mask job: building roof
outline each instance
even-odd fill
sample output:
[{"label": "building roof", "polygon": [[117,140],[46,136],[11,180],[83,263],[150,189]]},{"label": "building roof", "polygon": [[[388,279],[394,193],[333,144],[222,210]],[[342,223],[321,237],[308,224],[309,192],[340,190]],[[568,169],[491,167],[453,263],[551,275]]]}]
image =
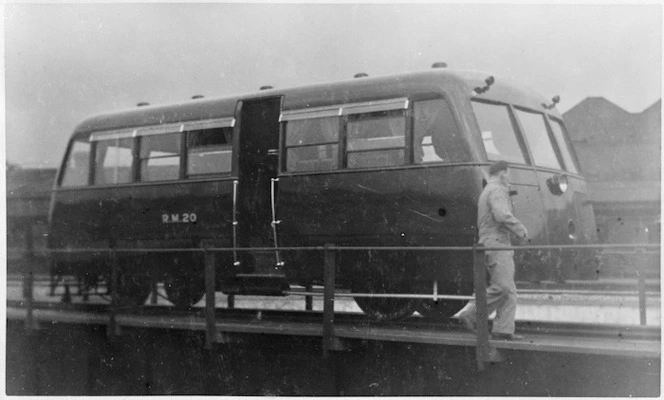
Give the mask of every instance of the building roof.
[{"label": "building roof", "polygon": [[564,117],[571,141],[579,160],[582,173],[591,181],[659,181],[661,161],[661,99],[640,113],[630,113],[602,97],[588,97],[565,113]]},{"label": "building roof", "polygon": [[572,142],[583,141],[610,141],[618,143],[632,143],[636,141],[660,144],[661,114],[661,99],[640,113],[631,113],[602,97],[588,97],[563,114]]}]

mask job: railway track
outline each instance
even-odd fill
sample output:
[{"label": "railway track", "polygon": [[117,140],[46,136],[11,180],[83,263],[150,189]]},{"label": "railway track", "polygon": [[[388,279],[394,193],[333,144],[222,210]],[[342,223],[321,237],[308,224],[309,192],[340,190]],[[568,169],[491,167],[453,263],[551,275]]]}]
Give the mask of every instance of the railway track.
[{"label": "railway track", "polygon": [[[560,284],[545,283],[538,288],[519,288],[519,307],[517,311],[517,324],[519,331],[526,333],[559,332],[565,333],[566,328],[559,330],[560,326],[572,326],[574,331],[581,332],[580,326],[584,326],[585,336],[591,336],[597,333],[594,326],[644,325],[659,326],[661,321],[660,296],[659,291],[650,290],[639,296],[637,290],[614,290],[627,287],[633,289],[633,282],[624,280],[609,282],[573,282],[566,288]],[[215,305],[220,319],[250,320],[255,314],[268,319],[277,310],[280,318],[290,312],[302,321],[311,315],[319,315],[323,307],[322,288],[316,287],[305,292],[303,287],[291,287],[291,295],[285,297],[241,296],[229,297],[217,292]],[[110,296],[90,293],[89,298],[80,295],[75,285],[70,285],[71,304],[61,305],[65,291],[61,285],[54,294],[50,295],[49,281],[42,275],[37,275],[33,287],[33,300],[43,310],[60,310],[75,311],[78,306],[84,312],[97,308],[99,313],[105,313],[110,303]],[[352,322],[366,320],[349,292],[337,290],[334,308],[338,322],[345,322],[347,317]],[[140,310],[143,315],[178,315],[179,311],[172,307],[164,293],[164,288],[159,284],[156,293]],[[23,280],[13,275],[7,283],[7,299],[19,301],[25,298]],[[414,318],[408,319],[409,323],[422,324],[418,329],[424,329],[434,323],[433,330],[456,329],[453,319],[436,323],[422,318],[416,313]],[[203,315],[203,302],[199,302],[191,315]],[[620,336],[626,332],[616,332],[607,335]],[[300,312],[306,310],[319,310],[312,313]],[[105,288],[100,286],[99,291],[104,294]],[[547,321],[553,324],[542,328]],[[305,300],[305,294],[314,294]],[[88,309],[84,304],[93,304]]]},{"label": "railway track", "polygon": [[[565,294],[612,295],[621,295],[634,293],[638,288],[638,284],[636,279],[628,279],[624,279],[589,281],[576,281],[562,282],[543,281],[538,283],[526,282],[517,282],[517,287],[520,294]],[[660,291],[660,283],[659,279],[652,279],[645,282],[648,295],[659,295]],[[34,278],[33,282],[36,287],[47,287],[51,282],[47,276],[39,275]],[[15,275],[7,277],[7,285],[14,287],[24,285],[23,277]]]},{"label": "railway track", "polygon": [[[551,335],[571,337],[604,338],[617,338],[629,340],[661,341],[661,328],[657,326],[650,326],[603,324],[566,323],[542,321],[517,321],[517,331],[526,335]],[[439,321],[429,320],[416,315],[401,321],[373,321],[363,314],[343,312],[335,314],[334,318],[336,326],[359,327],[366,329],[387,329],[433,333],[438,332],[463,332],[455,318]],[[287,324],[318,325],[322,323],[323,315],[321,311],[290,310],[242,309],[215,308],[215,319],[222,323],[226,322],[278,324]],[[114,309],[116,317],[123,316],[130,318],[141,317],[157,319],[169,319],[175,322],[173,326],[185,327],[191,324],[194,329],[205,322],[205,308],[182,310],[167,306],[146,305],[141,307],[129,308],[118,308]],[[58,313],[75,313],[81,316],[94,315],[97,322],[101,316],[109,318],[112,310],[110,304],[73,303],[67,304],[48,302],[32,302],[33,313],[47,315],[51,318],[56,317]],[[16,318],[27,314],[28,303],[23,300],[7,300],[8,315]],[[198,321],[196,325],[191,322]]]}]

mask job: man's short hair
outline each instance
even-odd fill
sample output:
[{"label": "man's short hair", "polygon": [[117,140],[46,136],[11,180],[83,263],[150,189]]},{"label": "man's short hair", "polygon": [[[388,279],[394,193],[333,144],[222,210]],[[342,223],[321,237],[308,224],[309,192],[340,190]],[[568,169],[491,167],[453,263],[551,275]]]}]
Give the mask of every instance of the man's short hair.
[{"label": "man's short hair", "polygon": [[508,163],[504,161],[497,161],[490,166],[489,173],[492,177],[493,176],[497,175],[500,171],[507,170],[509,167]]}]

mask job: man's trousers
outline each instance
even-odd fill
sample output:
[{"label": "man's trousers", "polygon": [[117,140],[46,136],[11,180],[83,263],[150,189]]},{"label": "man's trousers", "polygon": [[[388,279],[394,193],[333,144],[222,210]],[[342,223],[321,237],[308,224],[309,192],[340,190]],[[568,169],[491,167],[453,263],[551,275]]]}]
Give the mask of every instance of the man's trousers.
[{"label": "man's trousers", "polygon": [[[496,310],[496,316],[493,322],[493,327],[492,332],[497,333],[513,334],[515,330],[515,319],[517,299],[516,285],[514,281],[515,267],[513,259],[514,252],[509,250],[502,251],[485,251],[485,257],[487,270],[490,276],[490,284],[487,288],[487,296],[488,316]],[[476,321],[476,305],[473,299],[461,310],[460,314],[469,318],[474,322]]]}]

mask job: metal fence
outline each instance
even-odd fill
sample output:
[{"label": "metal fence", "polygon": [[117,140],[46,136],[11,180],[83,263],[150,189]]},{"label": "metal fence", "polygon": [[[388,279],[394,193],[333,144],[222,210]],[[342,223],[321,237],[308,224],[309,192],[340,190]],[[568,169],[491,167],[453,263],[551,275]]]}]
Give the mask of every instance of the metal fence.
[{"label": "metal fence", "polygon": [[[646,252],[651,249],[659,253],[660,245],[656,244],[637,243],[633,244],[541,246],[525,246],[490,248],[479,245],[450,247],[440,246],[421,247],[401,246],[365,247],[336,246],[332,244],[309,247],[279,247],[277,251],[314,251],[323,252],[324,268],[323,275],[324,279],[323,293],[309,291],[301,292],[288,291],[288,295],[301,295],[307,297],[306,308],[310,309],[312,296],[323,296],[323,335],[322,340],[323,356],[328,357],[331,350],[338,349],[339,343],[334,332],[334,305],[336,297],[381,297],[396,298],[470,300],[475,299],[477,308],[477,321],[476,352],[478,365],[480,369],[495,356],[489,341],[488,316],[486,293],[486,274],[484,252],[508,250],[601,249],[621,250],[638,258],[637,265],[637,281],[639,305],[640,325],[646,325],[646,288],[644,275],[642,270],[646,261]],[[439,293],[435,285],[431,294],[401,293],[339,293],[335,292],[336,254],[344,251],[469,251],[473,252],[474,296],[464,296]],[[52,253],[84,253],[109,254],[111,263],[111,280],[110,284],[111,302],[109,313],[108,335],[112,337],[117,333],[117,323],[116,318],[119,307],[116,296],[118,281],[118,254],[155,252],[168,253],[195,252],[204,254],[205,293],[206,347],[211,349],[217,338],[216,315],[216,254],[223,252],[275,252],[275,247],[255,248],[225,248],[201,247],[199,248],[144,248],[140,249],[132,248],[71,249],[51,250]],[[26,325],[29,330],[34,326],[33,310],[34,306],[33,288],[34,284],[34,273],[28,270],[24,280],[24,296],[26,300]],[[229,298],[229,307],[232,305],[232,294]]]}]

